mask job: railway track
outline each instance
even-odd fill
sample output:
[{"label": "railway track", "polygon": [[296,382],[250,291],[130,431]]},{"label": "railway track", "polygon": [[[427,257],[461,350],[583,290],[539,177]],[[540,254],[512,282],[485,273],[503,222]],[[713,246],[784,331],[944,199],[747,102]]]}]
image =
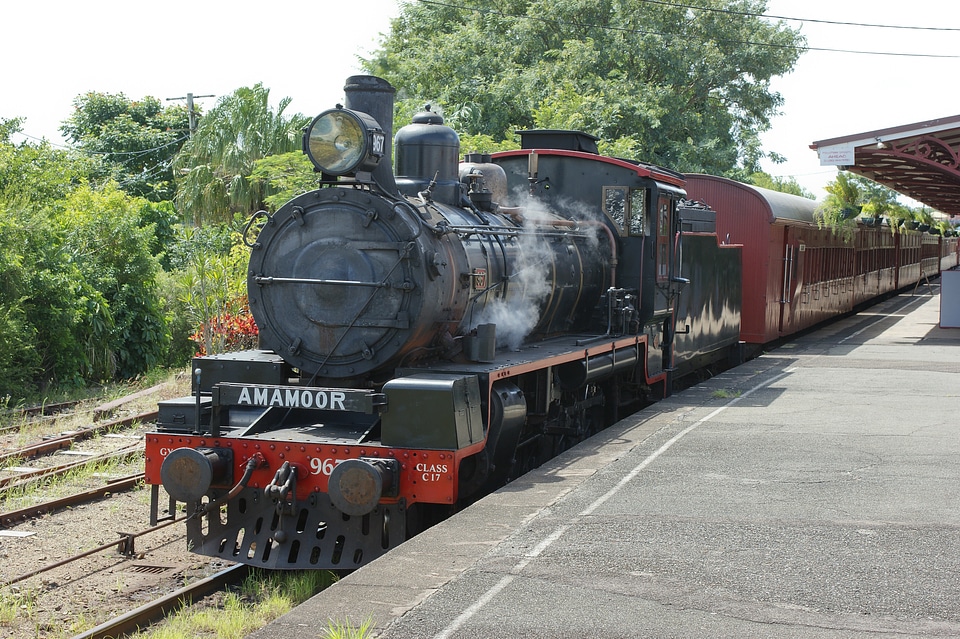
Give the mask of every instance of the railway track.
[{"label": "railway track", "polygon": [[[114,462],[119,463],[130,460],[141,454],[143,441],[138,436],[133,443],[120,439],[120,446],[103,443],[117,430],[129,428],[138,423],[146,423],[156,418],[157,411],[153,410],[134,415],[93,424],[51,436],[44,437],[37,441],[0,452],[0,471],[4,476],[0,476],[0,498],[28,491],[39,482],[62,478],[87,468],[93,468]],[[135,484],[142,476],[141,472],[134,481],[128,478],[109,481],[104,487],[81,491],[76,494],[39,504],[31,504],[21,509],[0,513],[0,527],[67,506],[75,505],[118,490],[123,490]],[[74,448],[76,443],[105,436],[100,445],[91,450],[70,452],[83,458],[75,458],[61,463],[50,463],[49,455]],[[31,465],[18,465],[26,462]]]},{"label": "railway track", "polygon": [[45,416],[52,416],[58,413],[70,410],[80,404],[80,400],[71,400],[69,401],[50,403],[45,403],[35,406],[16,409],[12,411],[22,417]]},{"label": "railway track", "polygon": [[[135,460],[143,451],[141,426],[156,420],[157,387],[138,393],[142,400],[131,403],[130,396],[92,407],[90,402],[51,405],[0,414],[0,540],[0,605],[18,609],[12,621],[0,621],[0,636],[18,639],[36,636],[75,636],[94,637],[121,636],[173,612],[183,605],[244,578],[247,568],[222,570],[222,566],[187,555],[182,528],[185,514],[173,514],[155,527],[148,527],[149,509],[144,505],[142,464]],[[182,393],[182,378],[164,388],[164,393]],[[94,473],[110,473],[106,481]],[[160,594],[168,594],[145,604]]]},{"label": "railway track", "polygon": [[7,512],[0,513],[0,525],[8,526],[61,509],[78,505],[115,493],[133,488],[143,481],[143,472],[108,481],[103,486],[79,492],[63,497],[46,501]]},{"label": "railway track", "polygon": [[[183,517],[176,519],[172,519],[144,530],[134,533],[120,533],[120,538],[116,541],[101,545],[83,552],[6,580],[0,583],[0,588],[9,586],[26,580],[54,569],[62,567],[98,553],[115,548],[122,554],[130,556],[135,553],[135,541],[139,538],[177,523],[181,523],[185,519]],[[133,478],[139,481],[143,476]],[[128,478],[121,481],[126,482],[132,479]]]},{"label": "railway track", "polygon": [[237,564],[199,581],[190,584],[177,591],[161,597],[125,614],[121,615],[83,633],[75,636],[74,639],[103,639],[119,637],[136,631],[179,609],[185,605],[231,585],[239,583],[249,574],[249,567],[243,564]]},{"label": "railway track", "polygon": [[[209,566],[194,566],[187,569],[181,558],[185,552],[184,535],[175,527],[183,525],[184,515],[135,532],[117,532],[115,539],[0,581],[0,593],[43,593],[47,596],[62,588],[66,589],[59,600],[73,602],[74,595],[69,594],[70,589],[94,592],[102,588],[104,574],[114,574],[109,603],[102,599],[104,606],[113,615],[110,619],[80,635],[84,637],[119,637],[143,627],[189,604],[245,578],[248,567],[229,568],[208,576]],[[111,493],[128,491],[142,484],[142,472],[108,482],[102,487],[0,515],[3,526],[14,526],[28,518],[55,511],[72,512],[71,507]],[[97,507],[92,518],[99,521],[101,532],[112,523],[122,523],[126,519],[108,516],[113,500],[106,500],[103,508]],[[132,573],[137,575],[135,587],[121,594],[119,583]],[[144,593],[168,593],[140,606]],[[178,587],[180,581],[196,579],[184,587]],[[77,536],[89,539],[91,535],[76,531]],[[160,531],[170,528],[166,534],[154,535]],[[52,522],[55,516],[40,521]],[[95,618],[103,619],[102,610]],[[132,495],[127,500],[137,501]],[[196,578],[197,571],[204,577]]]},{"label": "railway track", "polygon": [[0,495],[11,490],[22,488],[41,480],[64,476],[69,473],[88,466],[105,463],[114,460],[123,460],[140,454],[142,443],[139,441],[110,452],[91,456],[85,459],[47,467],[16,469],[16,474],[8,477],[0,478]]},{"label": "railway track", "polygon": [[[248,567],[222,569],[233,562],[211,561],[188,554],[183,532],[184,512],[172,513],[156,527],[148,527],[149,511],[144,499],[142,463],[128,461],[143,453],[142,432],[134,423],[153,421],[156,411],[140,413],[128,406],[122,408],[126,416],[105,414],[99,423],[91,423],[89,405],[72,415],[65,413],[37,422],[23,422],[25,433],[0,433],[0,455],[6,462],[0,472],[0,612],[13,617],[0,617],[0,636],[18,639],[40,636],[119,637],[167,617],[191,602],[218,607],[229,585],[247,578]],[[90,464],[98,464],[97,473],[117,473],[106,481],[88,471],[74,472]],[[50,495],[68,491],[72,494],[50,499]]]},{"label": "railway track", "polygon": [[157,410],[140,413],[136,415],[100,423],[44,439],[25,446],[6,451],[0,453],[0,463],[6,462],[17,459],[28,459],[70,447],[77,442],[110,432],[117,429],[131,426],[137,422],[147,422],[155,420],[157,416]]}]

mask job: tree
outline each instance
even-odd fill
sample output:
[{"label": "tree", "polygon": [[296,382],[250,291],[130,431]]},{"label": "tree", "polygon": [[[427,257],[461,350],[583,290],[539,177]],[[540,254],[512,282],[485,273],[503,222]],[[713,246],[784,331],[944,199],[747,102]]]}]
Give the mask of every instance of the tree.
[{"label": "tree", "polygon": [[[222,352],[231,346],[229,331],[240,320],[251,329],[255,330],[247,305],[246,284],[246,273],[249,261],[249,251],[236,227],[245,224],[239,217],[233,226],[225,224],[209,224],[199,227],[183,227],[171,249],[171,262],[174,267],[168,283],[169,307],[176,309],[174,318],[178,333],[190,336],[190,356],[198,351],[208,354]],[[253,348],[256,342],[245,345]]]},{"label": "tree", "polygon": [[0,119],[0,213],[15,202],[25,205],[42,205],[64,197],[86,179],[90,172],[92,165],[88,158],[53,148],[47,141],[37,144],[25,142],[15,144],[10,141],[11,135],[20,131],[22,118]]},{"label": "tree", "polygon": [[161,305],[157,277],[160,270],[159,261],[153,254],[153,244],[156,236],[153,226],[142,222],[151,206],[145,199],[130,197],[111,184],[98,191],[85,187],[80,188],[54,207],[57,223],[63,230],[61,251],[79,269],[82,280],[99,293],[111,320],[100,329],[94,325],[90,335],[84,334],[85,339],[97,337],[97,346],[88,348],[88,379],[92,381],[116,378],[131,378],[156,366],[162,361],[169,338]]},{"label": "tree", "polygon": [[97,295],[80,277],[75,267],[60,250],[59,232],[46,207],[70,194],[84,179],[90,163],[67,152],[54,149],[48,142],[15,144],[10,141],[11,135],[19,131],[23,119],[0,119],[0,336],[0,399],[19,399],[52,381],[66,377],[75,381],[74,372],[81,368],[84,357],[83,348],[75,338],[74,329],[83,318],[83,306],[90,301],[95,308]]},{"label": "tree", "polygon": [[310,122],[307,117],[297,114],[288,117],[283,114],[290,102],[290,98],[283,98],[275,112],[269,105],[269,90],[258,84],[251,88],[242,88],[223,98],[200,121],[194,135],[185,145],[174,161],[174,169],[185,174],[178,183],[176,201],[179,209],[197,225],[205,221],[229,221],[235,212],[246,216],[265,207],[265,200],[274,190],[267,181],[250,178],[256,161],[270,155],[290,152],[301,148],[302,129]]},{"label": "tree", "polygon": [[42,355],[36,347],[36,330],[28,306],[29,295],[39,293],[33,281],[37,273],[36,261],[24,254],[25,246],[40,239],[13,214],[8,205],[0,219],[0,334],[4,335],[0,343],[0,404],[4,404],[11,398],[19,399],[36,388],[36,382],[42,368]]},{"label": "tree", "polygon": [[431,101],[456,117],[457,128],[468,135],[485,134],[502,141],[516,128],[578,128],[597,135],[617,147],[634,149],[642,159],[687,172],[705,172],[742,177],[754,171],[762,154],[758,137],[782,103],[781,95],[770,90],[770,79],[792,70],[804,41],[797,31],[762,18],[765,0],[701,0],[698,5],[612,0],[478,0],[469,4],[432,2],[406,3],[379,51],[363,63],[366,70],[396,85],[400,100]]},{"label": "tree", "polygon": [[815,217],[819,227],[832,229],[834,233],[841,234],[847,241],[852,238],[855,225],[854,219],[859,215],[863,205],[862,196],[857,177],[852,174],[840,171],[834,180],[826,185],[827,196],[818,206],[815,212]]},{"label": "tree", "polygon": [[83,152],[98,160],[93,178],[100,181],[113,179],[126,193],[153,201],[172,200],[174,193],[174,183],[171,162],[189,136],[189,115],[185,107],[177,105],[164,108],[159,99],[148,96],[136,101],[129,100],[124,94],[89,92],[73,99],[74,113],[61,125],[61,132]]},{"label": "tree", "polygon": [[799,184],[795,178],[774,177],[764,172],[754,172],[747,178],[747,182],[755,186],[775,191],[792,194],[810,199],[817,200],[816,196],[810,191]]},{"label": "tree", "polygon": [[264,203],[269,210],[274,212],[281,206],[292,198],[317,188],[318,176],[311,162],[301,150],[265,157],[256,161],[250,177],[259,183],[266,184],[272,194],[264,198]]},{"label": "tree", "polygon": [[86,178],[90,164],[83,155],[53,149],[48,143],[15,145],[9,141],[20,120],[0,120],[0,336],[0,398],[20,399],[51,386],[68,387],[134,376],[163,361],[170,340],[156,280],[162,255],[173,232],[173,205],[129,196],[110,181],[95,189]]},{"label": "tree", "polygon": [[50,208],[15,201],[3,203],[4,213],[0,227],[0,316],[10,332],[0,343],[0,392],[20,399],[33,390],[54,386],[78,386],[89,380],[100,381],[108,376],[98,369],[107,350],[113,319],[106,299],[88,279],[70,251],[64,250],[66,231]]},{"label": "tree", "polygon": [[868,218],[889,217],[891,230],[896,232],[900,219],[911,219],[915,216],[910,209],[897,201],[898,193],[872,180],[852,173],[841,171],[825,188],[827,195],[817,208],[815,216],[820,227],[827,227],[849,240],[856,225],[856,218],[862,214]]}]

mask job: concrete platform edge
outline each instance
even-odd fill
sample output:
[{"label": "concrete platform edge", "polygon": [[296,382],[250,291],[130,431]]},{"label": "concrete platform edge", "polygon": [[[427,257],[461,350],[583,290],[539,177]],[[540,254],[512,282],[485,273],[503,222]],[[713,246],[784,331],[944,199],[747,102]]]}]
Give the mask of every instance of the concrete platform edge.
[{"label": "concrete platform edge", "polygon": [[[357,627],[366,622],[372,623],[374,636],[475,564],[490,551],[546,508],[558,501],[600,470],[638,446],[663,426],[678,419],[692,408],[688,397],[682,402],[667,399],[617,423],[589,440],[576,446],[459,513],[404,543],[387,556],[370,563],[270,624],[250,634],[249,639],[273,639],[319,631],[332,622]],[[450,537],[453,530],[458,531],[458,537]]]}]

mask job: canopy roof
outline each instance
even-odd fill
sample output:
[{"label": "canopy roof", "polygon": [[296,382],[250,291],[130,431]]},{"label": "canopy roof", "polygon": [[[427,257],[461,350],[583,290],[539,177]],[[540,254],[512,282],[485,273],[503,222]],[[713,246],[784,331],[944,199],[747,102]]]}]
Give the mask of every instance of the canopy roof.
[{"label": "canopy roof", "polygon": [[821,165],[835,165],[839,168],[864,176],[950,216],[960,215],[960,115],[813,142],[810,147],[819,153]]}]

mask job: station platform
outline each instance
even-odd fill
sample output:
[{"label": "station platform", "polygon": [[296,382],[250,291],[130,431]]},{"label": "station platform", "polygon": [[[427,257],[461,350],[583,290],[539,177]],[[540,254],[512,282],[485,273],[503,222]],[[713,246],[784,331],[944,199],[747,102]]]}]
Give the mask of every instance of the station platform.
[{"label": "station platform", "polygon": [[255,639],[323,637],[330,620],[355,627],[370,621],[374,636],[388,639],[559,638],[875,638],[960,636],[960,329],[940,329],[936,281],[808,334],[631,416],[361,569],[251,636]]}]

